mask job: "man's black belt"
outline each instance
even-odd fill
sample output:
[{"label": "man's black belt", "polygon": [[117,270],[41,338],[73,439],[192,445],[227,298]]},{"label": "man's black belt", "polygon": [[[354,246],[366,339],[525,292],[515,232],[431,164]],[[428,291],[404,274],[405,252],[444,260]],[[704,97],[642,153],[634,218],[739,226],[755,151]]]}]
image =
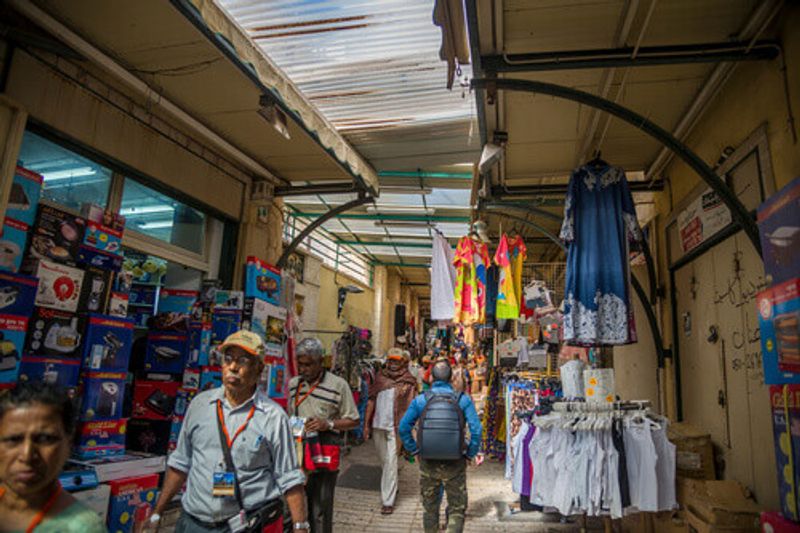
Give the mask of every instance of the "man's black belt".
[{"label": "man's black belt", "polygon": [[[257,514],[262,515],[261,523],[265,526],[275,521],[281,516],[283,509],[283,501],[278,498],[269,501],[256,509],[248,510],[246,512],[248,519]],[[202,520],[187,512],[187,516],[193,521],[202,526],[208,529],[224,528],[228,528],[228,519],[218,522],[209,522]]]}]

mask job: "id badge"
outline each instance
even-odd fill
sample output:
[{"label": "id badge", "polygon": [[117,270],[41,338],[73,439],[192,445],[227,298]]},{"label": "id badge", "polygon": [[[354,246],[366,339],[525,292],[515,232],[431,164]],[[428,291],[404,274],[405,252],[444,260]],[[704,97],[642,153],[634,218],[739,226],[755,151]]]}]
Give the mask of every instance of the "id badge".
[{"label": "id badge", "polygon": [[235,496],[235,484],[233,472],[213,472],[213,481],[212,496],[216,498],[233,497]]},{"label": "id badge", "polygon": [[230,529],[231,533],[238,533],[247,529],[247,524],[246,513],[242,510],[228,520],[228,525]]},{"label": "id badge", "polygon": [[290,426],[292,431],[293,437],[297,438],[301,438],[303,435],[306,420],[307,419],[295,416],[290,416]]}]

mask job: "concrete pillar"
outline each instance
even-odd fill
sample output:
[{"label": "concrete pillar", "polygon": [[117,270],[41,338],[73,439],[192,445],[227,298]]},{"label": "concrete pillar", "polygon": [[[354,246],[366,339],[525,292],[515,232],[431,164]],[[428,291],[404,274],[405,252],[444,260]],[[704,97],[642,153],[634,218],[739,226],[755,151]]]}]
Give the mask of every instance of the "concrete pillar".
[{"label": "concrete pillar", "polygon": [[243,210],[243,217],[239,230],[239,240],[236,261],[237,266],[234,277],[234,287],[243,287],[243,268],[247,257],[253,255],[273,265],[277,262],[283,250],[282,236],[283,232],[282,199],[274,199],[268,209],[266,220],[259,220],[259,205],[252,202],[246,201]]}]

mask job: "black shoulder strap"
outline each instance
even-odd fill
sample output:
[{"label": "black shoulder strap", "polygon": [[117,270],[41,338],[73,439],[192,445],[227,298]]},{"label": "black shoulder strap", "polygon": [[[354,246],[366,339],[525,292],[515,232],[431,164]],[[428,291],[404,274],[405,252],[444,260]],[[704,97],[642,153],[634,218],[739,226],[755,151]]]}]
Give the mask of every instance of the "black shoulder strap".
[{"label": "black shoulder strap", "polygon": [[[245,509],[235,466],[233,462],[231,451],[227,441],[223,427],[223,422],[218,413],[220,413],[218,409],[216,418],[217,418],[218,433],[221,447],[223,451],[226,466],[226,470],[233,473],[234,481],[234,491],[235,497],[239,506],[240,510],[244,511]],[[217,400],[219,410],[221,408],[221,401]]]}]

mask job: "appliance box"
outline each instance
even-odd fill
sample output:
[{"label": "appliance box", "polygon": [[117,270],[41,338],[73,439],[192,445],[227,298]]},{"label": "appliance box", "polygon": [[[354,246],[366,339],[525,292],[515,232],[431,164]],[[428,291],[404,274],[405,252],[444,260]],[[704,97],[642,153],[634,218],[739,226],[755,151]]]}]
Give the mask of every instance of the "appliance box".
[{"label": "appliance box", "polygon": [[151,372],[161,372],[173,374],[182,374],[184,370],[185,364],[188,354],[189,345],[188,336],[184,334],[154,333],[148,333],[147,346],[145,361],[145,370]]},{"label": "appliance box", "polygon": [[262,337],[266,337],[268,329],[268,321],[270,317],[286,317],[286,310],[273,305],[259,298],[251,297],[245,298],[243,316],[243,327],[247,328]]},{"label": "appliance box", "polygon": [[128,424],[127,433],[127,441],[126,445],[128,450],[164,455],[168,453],[172,422],[172,416],[164,420],[142,419],[131,419]]},{"label": "appliance box", "polygon": [[242,291],[223,290],[219,289],[214,291],[213,300],[213,306],[217,309],[232,309],[241,310],[243,306],[244,294]]},{"label": "appliance box", "polygon": [[200,383],[200,374],[201,372],[199,368],[188,368],[183,372],[182,388],[188,390],[195,391],[199,389]]},{"label": "appliance box", "polygon": [[143,476],[122,478],[110,482],[111,494],[107,524],[110,531],[116,533],[129,533],[141,531],[149,519],[158,497],[159,477],[156,473]]},{"label": "appliance box", "polygon": [[171,421],[170,436],[168,448],[168,453],[174,451],[177,446],[178,439],[180,435],[181,430],[184,417],[182,416],[173,416]]},{"label": "appliance box", "polygon": [[28,226],[22,222],[6,217],[0,233],[0,270],[12,272],[18,272],[23,269],[23,254],[26,248],[28,236]]},{"label": "appliance box", "polygon": [[[182,383],[171,381],[154,381],[136,380],[134,388],[132,416],[137,419],[168,420],[173,415],[178,391]],[[149,450],[138,450],[141,451],[151,451]]]},{"label": "appliance box", "polygon": [[212,316],[212,344],[221,344],[230,335],[239,330],[241,322],[242,312],[238,310],[228,309],[214,309]]},{"label": "appliance box", "polygon": [[90,509],[96,512],[104,524],[106,522],[109,507],[111,487],[107,484],[103,484],[91,489],[74,492],[71,495]]},{"label": "appliance box", "polygon": [[222,375],[220,367],[213,367],[203,367],[201,372],[200,383],[200,391],[204,391],[220,387],[222,384]]},{"label": "appliance box", "polygon": [[127,419],[87,422],[80,424],[76,454],[79,458],[88,459],[99,457],[124,455],[125,449]]},{"label": "appliance box", "polygon": [[280,305],[281,273],[278,268],[263,261],[254,256],[250,256],[246,258],[245,275],[245,296],[259,298],[277,306]]},{"label": "appliance box", "polygon": [[800,528],[800,524],[792,521],[782,516],[778,513],[773,511],[774,512],[763,512],[761,515],[761,531],[773,533],[796,533]]},{"label": "appliance box", "polygon": [[800,177],[797,177],[767,200],[758,209],[758,223],[762,247],[762,255],[766,274],[772,284],[781,283],[797,276],[800,271]]},{"label": "appliance box", "polygon": [[74,358],[44,357],[24,355],[20,366],[19,379],[20,382],[43,382],[74,390],[78,387],[80,379],[81,363],[80,359]]},{"label": "appliance box", "polygon": [[87,489],[98,487],[98,480],[94,469],[89,467],[75,464],[70,459],[59,475],[59,480],[63,489],[70,492]]},{"label": "appliance box", "polygon": [[84,368],[88,370],[117,371],[128,371],[129,361],[134,334],[134,325],[132,320],[101,315],[89,315],[88,324],[86,328],[83,354]]},{"label": "appliance box", "polygon": [[29,326],[25,342],[25,355],[67,357],[80,359],[82,355],[81,345],[83,340],[83,319],[76,314],[64,311],[39,307],[35,307],[29,322]]},{"label": "appliance box", "polygon": [[26,317],[7,315],[0,315],[0,388],[8,388],[13,386],[17,382],[21,359],[22,357],[28,320]]},{"label": "appliance box", "polygon": [[84,392],[83,407],[81,411],[81,420],[85,421],[102,420],[115,420],[121,418],[126,384],[127,372],[90,372],[84,375]]},{"label": "appliance box", "polygon": [[34,271],[27,268],[27,261],[46,260],[75,267],[78,261],[79,249],[83,240],[86,223],[84,218],[75,216],[65,211],[46,205],[40,205],[31,233],[31,240],[28,254],[26,258],[26,271]]},{"label": "appliance box", "polygon": [[103,314],[107,313],[108,307],[113,281],[114,274],[115,273],[90,266],[85,269],[83,284],[78,307],[81,312],[96,313]]},{"label": "appliance box", "polygon": [[122,255],[122,232],[92,221],[87,221],[84,235],[83,244],[90,247],[110,254],[119,256]]},{"label": "appliance box", "polygon": [[119,232],[123,232],[125,228],[126,217],[123,216],[95,204],[84,203],[81,210],[81,214],[88,222],[92,222],[103,225],[111,229]]},{"label": "appliance box", "polygon": [[212,334],[212,324],[203,322],[191,322],[189,334],[190,340],[190,348],[189,357],[187,362],[188,366],[197,367],[209,364],[208,360]]},{"label": "appliance box", "polygon": [[158,309],[158,314],[165,313],[176,313],[186,315],[191,315],[194,306],[198,299],[199,295],[198,291],[183,290],[164,288],[159,292]]},{"label": "appliance box", "polygon": [[756,300],[758,310],[765,384],[800,383],[800,278],[796,278],[767,289],[757,295]]},{"label": "appliance box", "polygon": [[124,261],[122,256],[113,254],[96,249],[86,245],[81,245],[78,254],[78,261],[80,266],[90,266],[104,270],[114,272],[120,272]]},{"label": "appliance box", "polygon": [[84,270],[48,261],[42,260],[37,263],[35,272],[39,280],[39,285],[35,300],[35,304],[40,307],[46,307],[71,312],[76,312],[79,304],[84,276]]},{"label": "appliance box", "polygon": [[284,390],[286,382],[286,372],[285,365],[281,364],[272,364],[270,367],[270,376],[268,390],[268,394],[270,398],[279,398],[284,396]]},{"label": "appliance box", "polygon": [[0,313],[4,314],[28,317],[32,314],[38,285],[38,279],[33,277],[5,272],[0,272]]},{"label": "appliance box", "polygon": [[[177,416],[181,417],[185,416],[187,410],[190,403],[196,394],[198,389],[187,389],[182,387],[178,390],[175,403],[174,414],[173,416]],[[198,382],[199,380],[199,372],[198,374]]]},{"label": "appliance box", "polygon": [[40,197],[43,179],[41,175],[17,165],[9,196],[8,203],[5,216],[19,221],[29,226],[34,224],[35,219]]},{"label": "appliance box", "polygon": [[108,310],[108,314],[111,316],[123,318],[128,317],[128,307],[129,299],[128,294],[113,292],[110,295]]},{"label": "appliance box", "polygon": [[[800,520],[798,509],[800,502],[797,491],[800,486],[800,451],[800,385],[795,384],[770,386],[770,392],[777,480],[782,512],[785,516],[794,520]],[[790,465],[794,465],[793,472]]]},{"label": "appliance box", "polygon": [[70,463],[94,469],[98,482],[103,483],[130,477],[164,473],[166,466],[166,457],[136,452],[127,452],[126,455],[106,457],[89,460],[70,459]]}]

